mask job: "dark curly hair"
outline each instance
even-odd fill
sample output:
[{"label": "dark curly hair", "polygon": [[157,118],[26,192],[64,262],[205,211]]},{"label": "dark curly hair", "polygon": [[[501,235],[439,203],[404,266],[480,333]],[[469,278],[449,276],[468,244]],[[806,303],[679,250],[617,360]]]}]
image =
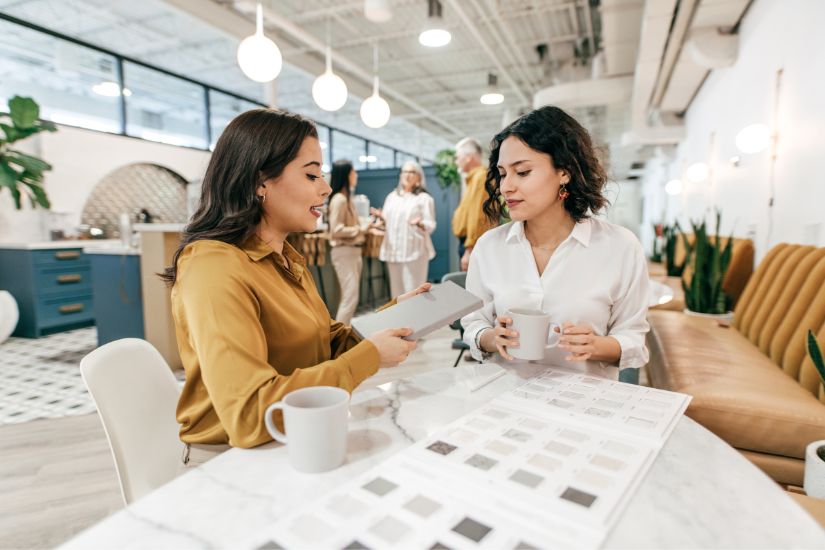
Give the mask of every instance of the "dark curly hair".
[{"label": "dark curly hair", "polygon": [[484,212],[491,221],[498,223],[502,215],[503,205],[501,198],[498,165],[500,146],[506,138],[513,136],[519,139],[532,149],[548,155],[554,167],[568,172],[570,180],[566,187],[569,194],[563,205],[577,223],[604,208],[609,203],[603,193],[608,178],[606,172],[599,161],[590,136],[586,129],[562,109],[552,106],[545,106],[519,117],[495,136],[491,142],[489,164],[485,185],[488,197],[484,204]]}]

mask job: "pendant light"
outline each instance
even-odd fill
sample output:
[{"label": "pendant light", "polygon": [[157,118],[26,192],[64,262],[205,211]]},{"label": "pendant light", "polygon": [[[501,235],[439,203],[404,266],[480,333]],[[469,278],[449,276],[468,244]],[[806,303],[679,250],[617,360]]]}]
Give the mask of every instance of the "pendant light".
[{"label": "pendant light", "polygon": [[365,0],[364,5],[364,15],[369,21],[377,23],[384,23],[388,21],[392,18],[392,11],[389,0]]},{"label": "pendant light", "polygon": [[256,32],[242,41],[237,50],[237,60],[240,67],[246,76],[254,81],[263,83],[271,81],[277,77],[282,67],[282,55],[276,44],[263,34],[263,22],[262,5],[258,1],[256,13]]},{"label": "pendant light", "polygon": [[500,92],[497,85],[497,76],[492,73],[488,73],[488,87],[487,92],[480,97],[480,103],[487,105],[494,105],[501,104],[504,100],[504,96]]},{"label": "pendant light", "polygon": [[348,95],[347,87],[343,79],[333,73],[332,68],[330,29],[328,19],[327,26],[326,69],[324,73],[317,77],[314,82],[312,88],[312,96],[316,104],[322,109],[326,111],[333,112],[341,109],[346,102]]},{"label": "pendant light", "polygon": [[360,109],[360,116],[365,125],[374,129],[380,128],[388,123],[390,116],[390,108],[388,104],[379,94],[378,59],[378,51],[377,46],[374,46],[374,77],[373,94],[364,100]]},{"label": "pendant light", "polygon": [[424,30],[419,34],[419,43],[428,47],[441,47],[450,43],[451,39],[451,33],[444,28],[442,12],[442,8],[440,0],[428,0],[428,16],[427,23]]}]

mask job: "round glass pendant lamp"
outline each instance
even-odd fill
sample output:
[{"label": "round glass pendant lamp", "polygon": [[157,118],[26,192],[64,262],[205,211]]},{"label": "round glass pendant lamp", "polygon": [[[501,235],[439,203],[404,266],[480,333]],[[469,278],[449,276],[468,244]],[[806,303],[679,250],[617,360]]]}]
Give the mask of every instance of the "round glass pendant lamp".
[{"label": "round glass pendant lamp", "polygon": [[333,112],[342,108],[346,102],[348,95],[347,86],[341,77],[332,72],[331,53],[331,48],[327,46],[326,53],[326,71],[315,79],[312,88],[312,95],[315,102],[320,108],[326,111]]},{"label": "round glass pendant lamp", "polygon": [[258,2],[256,12],[256,32],[242,41],[237,50],[237,61],[244,74],[253,81],[264,83],[271,81],[277,77],[282,68],[282,55],[276,44],[264,35],[263,28],[262,6]]},{"label": "round glass pendant lamp", "polygon": [[360,108],[360,116],[365,125],[374,129],[380,128],[386,125],[389,120],[391,114],[389,105],[379,94],[379,80],[377,74],[374,78],[374,83],[373,94],[369,97],[365,99]]}]

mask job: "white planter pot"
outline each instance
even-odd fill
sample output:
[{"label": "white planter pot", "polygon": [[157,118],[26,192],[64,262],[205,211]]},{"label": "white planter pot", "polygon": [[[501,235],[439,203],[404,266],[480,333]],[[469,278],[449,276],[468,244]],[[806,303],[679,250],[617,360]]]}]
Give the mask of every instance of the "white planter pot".
[{"label": "white planter pot", "polygon": [[16,327],[19,319],[19,311],[15,298],[7,291],[0,291],[0,344],[9,337]]},{"label": "white planter pot", "polygon": [[701,317],[709,318],[714,319],[721,321],[725,321],[730,322],[733,320],[733,311],[722,314],[699,313],[686,308],[682,311],[685,315]]},{"label": "white planter pot", "polygon": [[825,499],[825,461],[817,455],[817,449],[821,447],[825,447],[825,440],[819,440],[809,444],[806,449],[804,480],[803,486],[805,491],[808,496],[816,498]]}]

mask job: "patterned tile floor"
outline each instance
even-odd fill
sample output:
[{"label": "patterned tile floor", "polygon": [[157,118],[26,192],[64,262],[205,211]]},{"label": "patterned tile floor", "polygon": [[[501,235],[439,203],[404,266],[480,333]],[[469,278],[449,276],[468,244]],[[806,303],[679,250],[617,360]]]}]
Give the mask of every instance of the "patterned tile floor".
[{"label": "patterned tile floor", "polygon": [[80,376],[79,361],[97,346],[97,331],[92,327],[57,334],[37,339],[11,338],[0,345],[0,424],[19,423],[41,418],[54,418],[86,414],[96,410]]}]

